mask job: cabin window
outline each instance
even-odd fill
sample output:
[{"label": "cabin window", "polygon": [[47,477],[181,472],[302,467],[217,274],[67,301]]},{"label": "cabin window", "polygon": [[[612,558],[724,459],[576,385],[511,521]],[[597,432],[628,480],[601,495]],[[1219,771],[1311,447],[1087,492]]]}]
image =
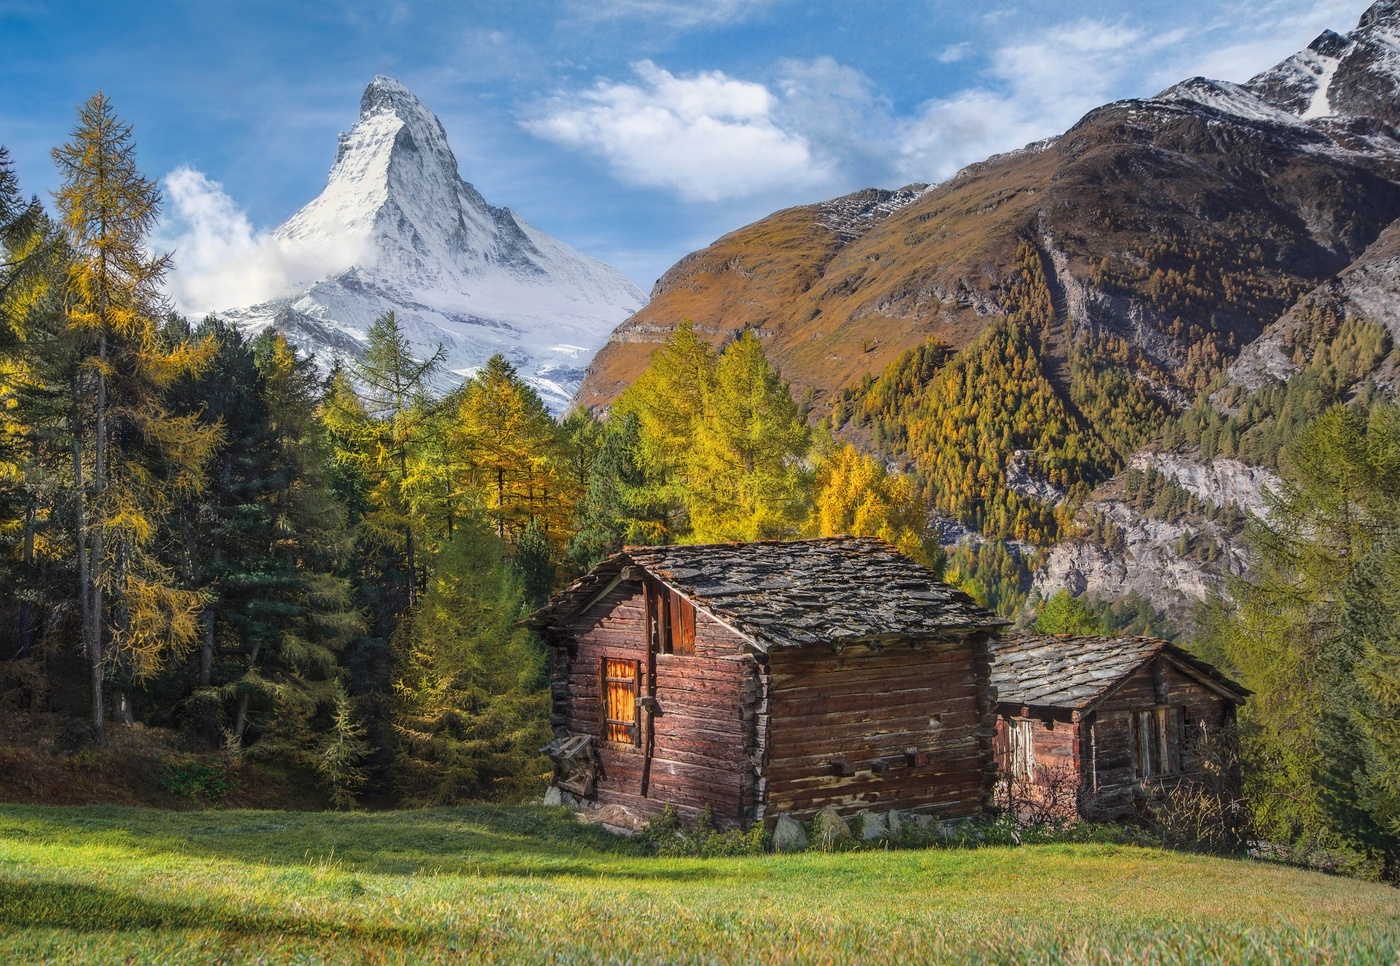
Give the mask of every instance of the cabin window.
[{"label": "cabin window", "polygon": [[1182,725],[1182,708],[1159,707],[1154,709],[1136,712],[1132,716],[1133,739],[1137,763],[1136,774],[1139,779],[1149,779],[1176,774],[1180,769],[1180,737]]},{"label": "cabin window", "polygon": [[604,658],[602,662],[603,736],[609,741],[636,745],[640,743],[640,733],[637,702],[639,691],[640,666],[638,661]]},{"label": "cabin window", "polygon": [[647,640],[655,653],[683,655],[693,655],[695,651],[695,638],[696,616],[694,607],[689,600],[676,592],[648,584],[645,589],[647,624]]},{"label": "cabin window", "polygon": [[1012,774],[1015,779],[1028,781],[1033,779],[1035,766],[1034,737],[1034,722],[1030,720],[1011,720],[1010,725],[1010,733],[1012,764]]}]

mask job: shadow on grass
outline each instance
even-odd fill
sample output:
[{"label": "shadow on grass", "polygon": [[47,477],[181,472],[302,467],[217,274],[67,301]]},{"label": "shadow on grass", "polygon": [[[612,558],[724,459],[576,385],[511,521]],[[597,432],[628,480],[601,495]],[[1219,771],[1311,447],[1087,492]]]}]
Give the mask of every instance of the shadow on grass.
[{"label": "shadow on grass", "polygon": [[281,935],[310,938],[362,940],[375,943],[419,944],[431,938],[432,931],[423,927],[334,922],[263,914],[216,902],[188,904],[147,899],[92,885],[65,883],[17,883],[0,877],[0,928],[52,928],[84,933],[138,930],[193,929],[262,936]]},{"label": "shadow on grass", "polygon": [[581,825],[566,810],[539,806],[472,805],[454,808],[367,813],[316,813],[245,811],[173,812],[139,808],[0,806],[0,835],[81,848],[101,845],[151,857],[166,855],[195,856],[246,863],[372,874],[404,875],[409,874],[482,875],[522,879],[571,877],[680,882],[714,880],[736,875],[721,864],[654,860],[644,843],[615,836],[598,827]]}]

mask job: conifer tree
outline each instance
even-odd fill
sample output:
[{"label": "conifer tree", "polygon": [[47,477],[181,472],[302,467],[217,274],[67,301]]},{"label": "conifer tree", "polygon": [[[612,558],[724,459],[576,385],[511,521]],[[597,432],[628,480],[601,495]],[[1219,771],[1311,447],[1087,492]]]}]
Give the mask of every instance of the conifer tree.
[{"label": "conifer tree", "polygon": [[171,496],[200,486],[200,466],[218,435],[192,417],[172,415],[163,404],[163,393],[179,375],[199,369],[208,353],[201,345],[164,346],[159,337],[160,285],[168,259],[147,254],[147,238],[156,218],[159,198],[154,185],[137,171],[130,127],[117,119],[107,98],[99,92],[81,106],[73,140],[52,152],[64,180],[55,198],[70,251],[63,294],[66,323],[76,345],[69,395],[68,434],[77,549],[82,637],[89,667],[93,735],[99,743],[104,740],[104,681],[110,674],[120,680],[152,673],[169,654],[189,646],[196,637],[200,594],[183,589],[157,559],[151,548]]},{"label": "conifer tree", "polygon": [[511,365],[497,354],[462,388],[454,427],[454,444],[460,452],[473,488],[493,523],[499,539],[516,543],[531,520],[537,520],[554,541],[562,543],[564,530],[572,518],[577,487],[563,471],[563,452],[558,428],[537,393],[521,379]]},{"label": "conifer tree", "polygon": [[715,373],[716,359],[712,347],[695,334],[692,321],[686,318],[651,355],[646,371],[614,401],[611,411],[612,419],[632,415],[638,422],[639,437],[638,464],[644,475],[644,494],[639,494],[639,502],[663,509],[664,533],[656,543],[680,538],[688,531],[687,508],[688,475],[687,458],[694,444],[696,422],[705,414]]},{"label": "conifer tree", "polygon": [[1061,588],[1048,598],[1042,601],[1037,609],[1034,630],[1041,634],[1099,635],[1105,632],[1102,620],[1086,599],[1072,596],[1067,589]]},{"label": "conifer tree", "polygon": [[36,198],[23,199],[7,150],[0,145],[0,539],[14,548],[4,556],[5,589],[0,598],[18,603],[18,623],[13,657],[26,657],[32,652],[38,630],[37,604],[41,596],[41,558],[53,556],[42,551],[40,535],[50,508],[40,496],[52,474],[34,457],[38,441],[34,431],[39,414],[35,396],[44,392],[36,356],[65,328],[54,296],[67,254],[60,234]]},{"label": "conifer tree", "polygon": [[396,640],[398,655],[393,718],[399,741],[397,771],[399,787],[407,801],[419,804],[452,804],[474,798],[518,798],[541,789],[548,769],[538,751],[549,737],[543,649],[528,631],[513,626],[523,612],[523,591],[512,567],[503,558],[503,546],[484,520],[468,520],[440,551],[421,606],[401,625]]},{"label": "conifer tree", "polygon": [[805,472],[800,462],[808,451],[809,435],[786,383],[768,363],[756,336],[748,329],[720,355],[702,415],[695,425],[693,441],[685,448],[686,493],[694,539],[701,541],[772,539],[798,535],[810,511]]},{"label": "conifer tree", "polygon": [[[1364,672],[1368,641],[1381,654],[1389,644],[1374,635],[1374,611],[1345,599],[1387,568],[1372,556],[1382,537],[1400,524],[1400,422],[1391,406],[1376,406],[1369,412],[1338,404],[1303,429],[1281,456],[1283,487],[1271,497],[1268,518],[1252,522],[1248,532],[1254,558],[1247,578],[1230,582],[1233,605],[1220,600],[1205,621],[1204,645],[1237,673],[1254,693],[1243,712],[1247,786],[1262,833],[1281,839],[1320,844],[1344,840],[1352,832],[1329,815],[1317,777],[1327,771],[1326,733],[1364,735],[1360,716],[1385,707],[1383,685],[1370,700],[1356,678]],[[1362,595],[1381,607],[1386,597],[1378,589]],[[1357,571],[1368,559],[1376,573]]]},{"label": "conifer tree", "polygon": [[426,360],[417,359],[392,310],[375,321],[368,334],[368,345],[362,357],[333,382],[327,399],[326,422],[337,442],[338,459],[354,465],[356,473],[368,487],[367,498],[372,508],[363,521],[375,536],[402,555],[407,607],[412,607],[418,598],[420,525],[414,508],[423,490],[432,491],[432,481],[421,474],[420,451],[437,428],[430,391],[441,369],[444,352],[441,347]]},{"label": "conifer tree", "polygon": [[915,560],[941,572],[945,558],[928,525],[929,511],[910,479],[902,475],[889,473],[879,462],[848,444],[836,445],[824,440],[824,449],[815,469],[813,484],[813,516],[809,529],[818,536],[873,536],[884,540]]},{"label": "conifer tree", "polygon": [[588,488],[579,506],[568,550],[569,557],[578,569],[587,570],[626,545],[646,545],[666,542],[669,536],[666,507],[650,502],[655,491],[647,486],[647,476],[642,468],[640,419],[631,412],[613,415],[605,425],[597,456],[590,468]]}]

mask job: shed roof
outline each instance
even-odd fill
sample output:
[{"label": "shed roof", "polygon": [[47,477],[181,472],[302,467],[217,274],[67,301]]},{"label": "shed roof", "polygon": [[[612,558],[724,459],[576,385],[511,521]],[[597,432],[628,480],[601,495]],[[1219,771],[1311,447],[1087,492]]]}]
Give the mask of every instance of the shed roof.
[{"label": "shed roof", "polygon": [[569,586],[524,622],[540,629],[565,624],[618,582],[626,566],[637,566],[734,630],[760,651],[781,647],[954,636],[1002,627],[1006,623],[963,593],[937,580],[934,573],[876,538],[835,537],[809,540],[626,548]]},{"label": "shed roof", "polygon": [[991,681],[996,688],[999,703],[1026,707],[1085,711],[1091,709],[1127,677],[1160,654],[1184,673],[1239,704],[1250,692],[1208,664],[1168,641],[1149,637],[1128,638],[1099,636],[1047,635],[1024,635],[1001,638],[992,643],[993,662]]}]

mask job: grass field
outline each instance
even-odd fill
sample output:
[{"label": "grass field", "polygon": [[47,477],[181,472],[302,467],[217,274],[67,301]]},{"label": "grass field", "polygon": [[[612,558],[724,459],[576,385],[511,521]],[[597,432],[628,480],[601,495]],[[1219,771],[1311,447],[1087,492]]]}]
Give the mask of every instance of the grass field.
[{"label": "grass field", "polygon": [[876,852],[723,859],[661,859],[554,809],[490,807],[364,814],[326,814],[240,811],[172,812],[112,807],[0,806],[0,963],[513,962],[1261,962],[1395,963],[1400,945],[1400,890],[1277,866],[1108,845]]}]

